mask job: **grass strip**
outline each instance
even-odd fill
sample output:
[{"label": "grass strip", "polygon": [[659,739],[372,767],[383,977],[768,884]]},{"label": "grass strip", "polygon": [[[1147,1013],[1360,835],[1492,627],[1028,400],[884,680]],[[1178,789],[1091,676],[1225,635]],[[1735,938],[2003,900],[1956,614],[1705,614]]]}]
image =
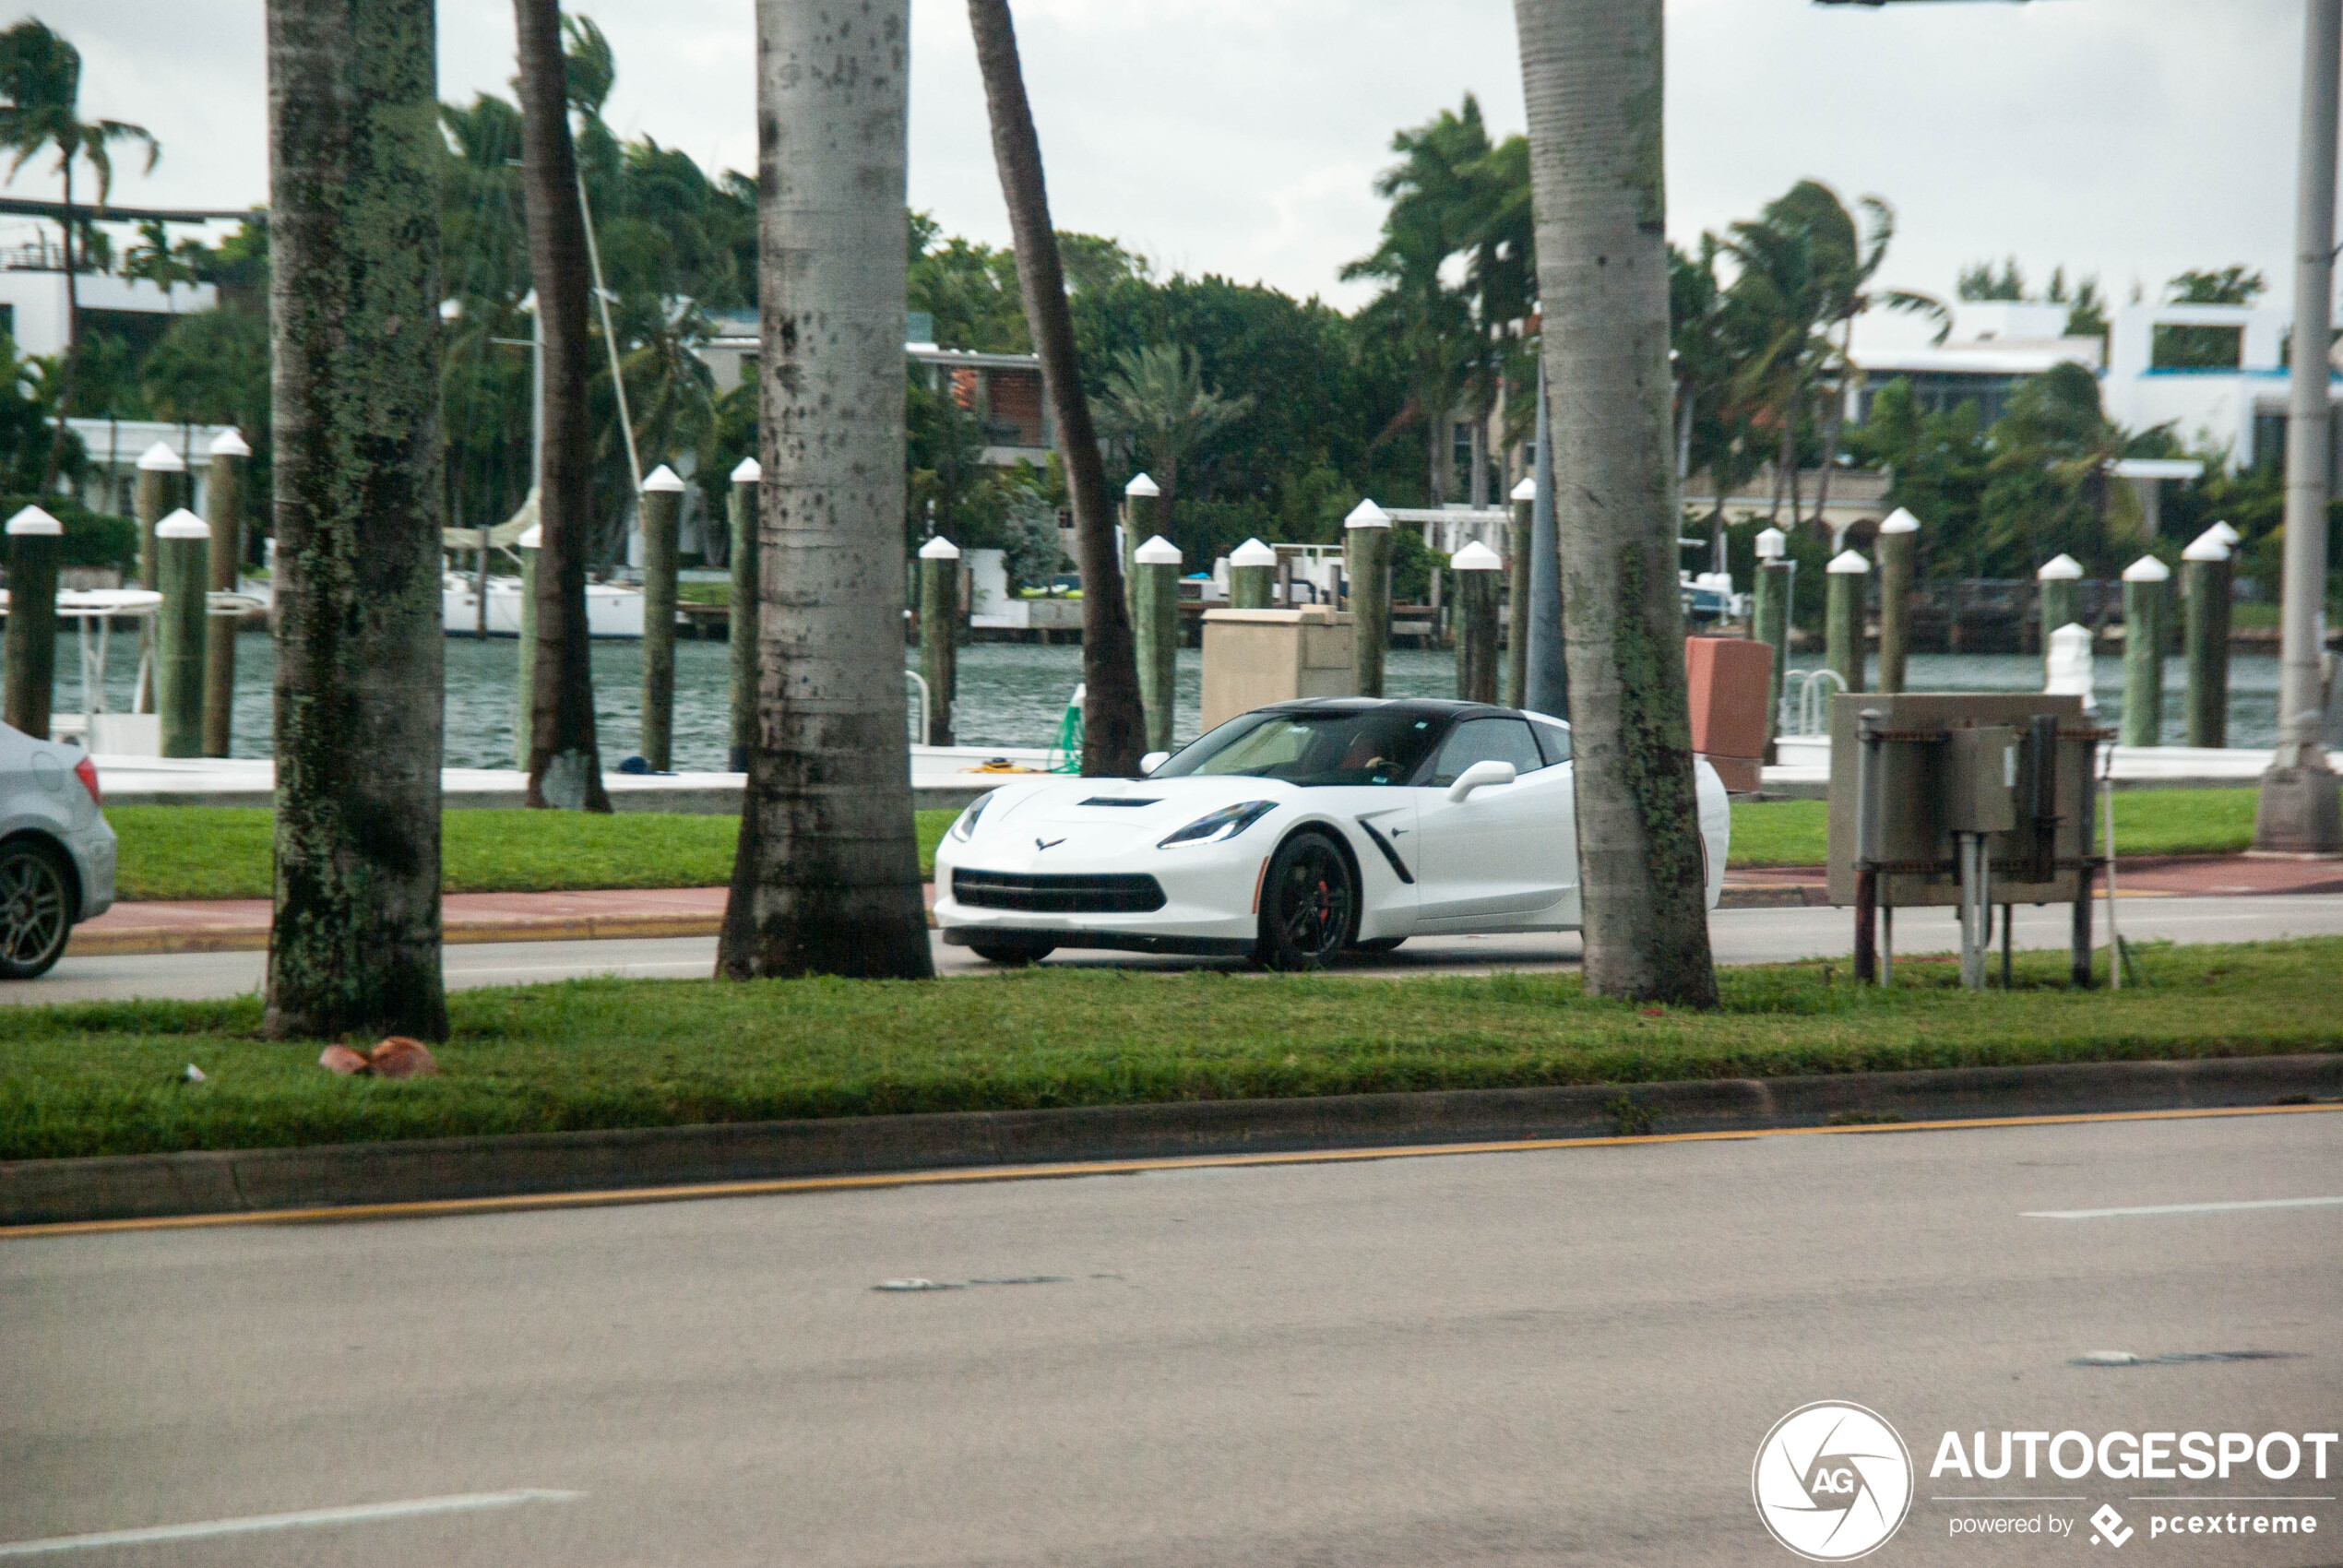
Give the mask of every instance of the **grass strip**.
[{"label": "grass strip", "polygon": [[[731,880],[738,827],[735,817],[646,813],[609,814],[513,810],[464,810],[443,814],[443,885],[447,892],[541,892],[722,885]],[[271,896],[272,812],[267,808],[125,805],[106,813],[120,840],[117,895],[125,900],[264,898]],[[934,810],[917,814],[922,876],[932,875],[934,848],[957,813]]]},{"label": "grass strip", "polygon": [[[2075,993],[2062,986],[2063,955],[2021,957],[2017,990],[1973,996],[1957,991],[1953,962],[1899,956],[1894,991],[1854,988],[1840,963],[1720,970],[1723,1006],[1706,1015],[1588,999],[1572,975],[1384,979],[1047,968],[982,980],[919,982],[589,980],[452,993],[444,1077],[394,1083],[334,1077],[315,1066],[317,1045],[260,1039],[258,1002],[98,1004],[7,1010],[0,1021],[0,1159],[815,1117],[2026,1063],[2328,1051],[2343,1048],[2343,1015],[2331,1003],[2343,937],[2231,946],[2149,947],[2141,954],[2147,987]],[[191,1062],[209,1081],[183,1081]]]},{"label": "grass strip", "polygon": [[[2118,853],[2125,857],[2240,853],[2251,847],[2257,793],[2254,789],[2119,790],[2114,794]],[[1824,801],[1802,800],[1734,803],[1729,861],[1730,867],[1782,867],[1823,865],[1826,854],[1827,806]]]}]

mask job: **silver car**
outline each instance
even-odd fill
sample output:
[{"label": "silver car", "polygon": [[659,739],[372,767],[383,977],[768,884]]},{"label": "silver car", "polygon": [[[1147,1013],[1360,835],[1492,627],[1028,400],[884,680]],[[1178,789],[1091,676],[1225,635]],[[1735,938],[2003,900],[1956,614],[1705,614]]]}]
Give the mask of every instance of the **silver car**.
[{"label": "silver car", "polygon": [[74,747],[38,740],[0,723],[0,980],[31,979],[48,970],[64,952],[73,925],[104,912],[114,901],[116,838],[101,812],[99,778],[89,756]]}]

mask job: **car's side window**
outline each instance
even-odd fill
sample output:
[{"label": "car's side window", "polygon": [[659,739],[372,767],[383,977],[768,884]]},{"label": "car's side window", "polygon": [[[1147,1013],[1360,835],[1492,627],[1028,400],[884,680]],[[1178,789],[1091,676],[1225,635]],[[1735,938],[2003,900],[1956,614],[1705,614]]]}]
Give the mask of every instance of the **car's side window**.
[{"label": "car's side window", "polygon": [[1546,766],[1527,720],[1511,718],[1469,719],[1456,727],[1443,744],[1434,762],[1430,787],[1445,788],[1473,764],[1487,760],[1504,761],[1514,766],[1517,774],[1528,774]]},{"label": "car's side window", "polygon": [[1571,738],[1569,731],[1560,725],[1533,721],[1531,727],[1548,766],[1556,766],[1571,759]]}]

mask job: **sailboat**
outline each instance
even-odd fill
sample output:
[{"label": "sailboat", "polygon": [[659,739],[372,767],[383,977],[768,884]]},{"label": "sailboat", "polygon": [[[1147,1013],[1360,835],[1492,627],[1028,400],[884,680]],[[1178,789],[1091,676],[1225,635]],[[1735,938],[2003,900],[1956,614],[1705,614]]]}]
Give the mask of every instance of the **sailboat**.
[{"label": "sailboat", "polygon": [[[523,581],[521,576],[448,570],[443,573],[443,625],[448,636],[517,637],[520,633]],[[644,596],[639,589],[614,584],[589,582],[586,588],[586,610],[590,638],[641,638],[644,625]],[[487,531],[490,551],[511,552],[522,534],[537,525],[538,493],[533,489],[511,518]],[[461,561],[468,554],[476,560],[482,547],[479,529],[446,529],[443,535],[443,548]]]}]

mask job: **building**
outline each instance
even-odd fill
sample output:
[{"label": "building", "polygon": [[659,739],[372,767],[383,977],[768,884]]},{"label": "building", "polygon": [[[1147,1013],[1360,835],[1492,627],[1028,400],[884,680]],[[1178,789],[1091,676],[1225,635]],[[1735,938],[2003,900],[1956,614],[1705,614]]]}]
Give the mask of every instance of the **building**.
[{"label": "building", "polygon": [[[2103,405],[2109,417],[2133,431],[2167,424],[2189,448],[2224,454],[2231,469],[2283,464],[2289,388],[2287,346],[2291,325],[2290,307],[2164,304],[2128,306],[2112,317],[2109,364],[2103,381]],[[2330,370],[2330,401],[2336,397],[2335,377]]]},{"label": "building", "polygon": [[[208,312],[219,303],[215,285],[177,283],[167,290],[150,281],[85,273],[77,278],[82,339],[108,336],[123,339],[140,355],[152,348],[177,315]],[[0,325],[25,355],[62,354],[66,341],[67,285],[54,249],[33,245],[0,255]],[[47,258],[47,268],[31,265]]]},{"label": "building", "polygon": [[2068,306],[2006,302],[1965,302],[1956,306],[1954,326],[1945,343],[1895,348],[1855,347],[1850,356],[1860,374],[1849,385],[1846,415],[1850,423],[1864,423],[1878,393],[1895,381],[1907,381],[1922,413],[1948,412],[1966,401],[1978,404],[1980,426],[1992,424],[2005,410],[2009,394],[2021,382],[2065,362],[2101,371],[2106,350],[2099,337],[2065,335]]},{"label": "building", "polygon": [[81,440],[89,460],[84,473],[72,488],[77,501],[95,511],[125,517],[134,515],[138,458],[159,442],[184,460],[191,483],[181,504],[203,515],[212,442],[233,427],[222,425],[184,424],[146,421],[75,418],[67,421],[69,430]]}]

